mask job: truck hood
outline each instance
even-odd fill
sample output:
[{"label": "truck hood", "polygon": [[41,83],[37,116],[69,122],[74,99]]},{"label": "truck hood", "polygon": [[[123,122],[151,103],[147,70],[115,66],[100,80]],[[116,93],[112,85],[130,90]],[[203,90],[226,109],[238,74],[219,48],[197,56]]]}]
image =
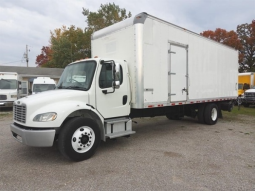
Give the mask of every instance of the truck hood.
[{"label": "truck hood", "polygon": [[27,96],[16,101],[14,102],[17,104],[25,104],[31,106],[38,105],[39,107],[54,103],[68,101],[73,100],[77,101],[81,101],[89,104],[89,96],[88,92],[77,90],[73,90],[59,89],[61,90],[56,90],[46,91],[41,93],[28,96]]},{"label": "truck hood", "polygon": [[244,92],[246,93],[254,93],[255,91],[255,89],[249,89]]},{"label": "truck hood", "polygon": [[[87,106],[89,103],[89,92],[79,90],[61,89],[59,90],[54,90],[46,91],[41,93],[28,96],[15,101],[16,109],[17,107],[17,112],[15,111],[14,119],[16,115],[18,120],[13,120],[17,123],[19,123],[28,127],[45,128],[60,127],[66,117],[71,113],[78,110],[92,108]],[[47,113],[49,112],[53,112],[57,113],[57,117],[54,121],[46,122],[41,122],[33,121],[34,117],[39,114]],[[24,113],[24,107],[18,107],[26,105]],[[22,122],[20,119],[24,120],[26,122]]]}]

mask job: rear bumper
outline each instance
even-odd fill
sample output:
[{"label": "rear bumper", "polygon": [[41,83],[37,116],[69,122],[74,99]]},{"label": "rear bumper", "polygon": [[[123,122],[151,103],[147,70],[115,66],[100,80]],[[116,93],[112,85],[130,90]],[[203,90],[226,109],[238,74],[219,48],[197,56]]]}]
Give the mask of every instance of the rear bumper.
[{"label": "rear bumper", "polygon": [[56,132],[56,130],[54,129],[40,130],[28,129],[24,129],[19,127],[14,124],[11,124],[10,127],[13,137],[19,142],[28,146],[39,147],[51,147],[53,144]]}]

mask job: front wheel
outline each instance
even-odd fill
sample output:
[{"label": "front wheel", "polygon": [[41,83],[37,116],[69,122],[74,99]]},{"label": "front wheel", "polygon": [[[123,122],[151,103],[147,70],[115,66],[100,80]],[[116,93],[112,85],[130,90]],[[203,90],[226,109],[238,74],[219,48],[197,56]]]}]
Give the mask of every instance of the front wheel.
[{"label": "front wheel", "polygon": [[58,146],[60,151],[65,157],[75,161],[80,161],[85,160],[91,157],[95,152],[100,142],[100,134],[98,126],[95,123],[92,119],[78,117],[68,121],[61,130],[58,141]]}]

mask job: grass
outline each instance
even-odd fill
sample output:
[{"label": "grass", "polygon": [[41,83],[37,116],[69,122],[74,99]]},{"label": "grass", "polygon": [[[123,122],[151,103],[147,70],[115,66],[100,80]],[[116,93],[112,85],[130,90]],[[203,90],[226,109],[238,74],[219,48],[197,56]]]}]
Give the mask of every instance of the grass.
[{"label": "grass", "polygon": [[242,106],[241,106],[239,111],[237,106],[235,106],[231,112],[223,111],[222,110],[223,118],[224,119],[229,120],[246,121],[247,119],[247,118],[252,120],[255,119],[255,108],[254,106],[252,107],[247,108]]},{"label": "grass", "polygon": [[0,108],[0,120],[6,117],[8,117],[12,116],[12,108]]},{"label": "grass", "polygon": [[239,111],[237,106],[235,106],[231,112],[223,111],[223,114],[226,115],[234,116],[243,115],[254,116],[255,118],[255,107],[248,107],[248,108],[241,106]]}]

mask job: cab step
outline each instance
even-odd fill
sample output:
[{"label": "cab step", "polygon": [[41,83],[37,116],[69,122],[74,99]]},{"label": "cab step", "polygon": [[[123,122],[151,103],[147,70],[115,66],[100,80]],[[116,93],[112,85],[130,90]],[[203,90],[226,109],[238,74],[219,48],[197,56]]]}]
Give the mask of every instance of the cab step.
[{"label": "cab step", "polygon": [[135,131],[132,131],[132,122],[131,118],[127,117],[124,117],[120,118],[116,118],[107,120],[106,119],[104,124],[105,130],[105,137],[111,139],[119,137],[127,136],[135,133]]}]

